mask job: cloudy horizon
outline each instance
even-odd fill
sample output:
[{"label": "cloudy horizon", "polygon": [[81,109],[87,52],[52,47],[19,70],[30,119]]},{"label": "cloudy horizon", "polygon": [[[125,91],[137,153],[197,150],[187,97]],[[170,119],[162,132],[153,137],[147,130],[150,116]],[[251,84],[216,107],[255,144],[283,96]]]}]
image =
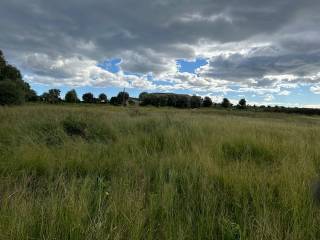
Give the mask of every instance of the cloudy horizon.
[{"label": "cloudy horizon", "polygon": [[212,97],[214,101],[219,101],[224,97],[235,100],[245,97],[249,104],[320,107],[320,30],[319,1],[277,0],[263,1],[246,0],[236,1],[210,1],[206,0],[194,1],[182,0],[178,1],[158,0],[151,1],[143,0],[138,1],[124,0],[111,1],[87,0],[50,1],[32,0],[3,0],[0,9],[0,47],[9,62],[21,70],[25,80],[39,93],[58,86],[64,92],[73,87],[80,93],[90,91],[96,94],[105,91],[109,97],[125,87],[131,96],[137,96],[141,91],[186,93]]}]

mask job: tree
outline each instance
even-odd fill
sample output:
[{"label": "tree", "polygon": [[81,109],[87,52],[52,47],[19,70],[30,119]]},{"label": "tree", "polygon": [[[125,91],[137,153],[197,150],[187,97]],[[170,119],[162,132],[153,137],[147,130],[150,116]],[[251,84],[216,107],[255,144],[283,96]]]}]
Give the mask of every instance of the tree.
[{"label": "tree", "polygon": [[213,103],[211,99],[211,98],[206,96],[203,101],[203,107],[211,107]]},{"label": "tree", "polygon": [[239,102],[239,106],[241,109],[245,109],[246,107],[246,101],[243,97],[243,99],[240,99]]},{"label": "tree", "polygon": [[114,96],[112,98],[111,96],[110,103],[112,105],[119,105],[118,100],[118,98]]},{"label": "tree", "polygon": [[34,102],[39,101],[39,97],[35,91],[31,89],[29,89],[31,90],[26,93],[26,98],[24,98],[28,101]]},{"label": "tree", "polygon": [[177,99],[177,95],[175,94],[170,94],[168,97],[167,105],[170,106],[175,107],[176,105]]},{"label": "tree", "polygon": [[[29,84],[24,81],[23,82],[22,76],[19,70],[15,67],[11,65],[7,64],[7,63],[3,54],[1,50],[0,51],[0,82],[4,81],[13,83],[17,89],[13,94],[12,96],[19,93],[22,96],[17,96],[17,100],[15,104],[19,103],[23,103],[26,99],[27,101],[36,99],[37,97],[36,92],[31,89]],[[3,97],[6,96],[10,97],[10,95],[8,95],[8,91],[7,91],[2,88],[3,93],[0,93],[2,97],[3,104],[7,104],[13,100],[8,99],[8,101],[4,100]],[[12,91],[12,84],[5,83],[1,86],[7,85]],[[24,101],[20,101],[23,97]]]},{"label": "tree", "polygon": [[61,101],[60,96],[61,91],[58,89],[51,89],[47,92],[43,93],[40,97],[41,100],[49,103],[57,103]]},{"label": "tree", "polygon": [[100,103],[107,103],[107,95],[103,93],[101,93],[98,98]]},{"label": "tree", "polygon": [[199,108],[201,105],[201,97],[194,95],[193,95],[190,100],[190,107],[193,108]]},{"label": "tree", "polygon": [[22,76],[19,70],[15,67],[11,65],[6,65],[6,66],[2,68],[1,73],[0,80],[11,80],[21,84],[21,85],[25,82],[22,80]]},{"label": "tree", "polygon": [[83,94],[82,98],[83,100],[83,102],[88,103],[93,103],[94,101],[94,97],[92,93],[88,92],[88,93]]},{"label": "tree", "polygon": [[2,75],[1,72],[5,67],[6,66],[6,62],[3,54],[1,50],[0,51],[0,77]]},{"label": "tree", "polygon": [[143,92],[139,94],[139,100],[141,103],[148,94],[147,92]]},{"label": "tree", "polygon": [[7,105],[20,104],[24,103],[25,99],[25,96],[23,90],[15,83],[12,81],[6,80],[4,81],[0,81],[0,105]]},{"label": "tree", "polygon": [[229,108],[231,105],[230,101],[228,100],[230,99],[224,98],[223,99],[223,100],[221,104],[221,106],[225,108]]},{"label": "tree", "polygon": [[188,95],[181,94],[177,94],[176,97],[176,103],[175,107],[182,108],[186,108],[190,107],[190,101],[191,97]]},{"label": "tree", "polygon": [[68,91],[65,96],[65,101],[69,103],[75,103],[79,102],[79,100],[77,96],[77,94],[75,90],[76,89],[71,89],[73,90]]},{"label": "tree", "polygon": [[127,105],[127,102],[129,98],[129,94],[127,92],[121,91],[123,92],[119,92],[117,96],[118,105],[119,104],[125,106]]}]

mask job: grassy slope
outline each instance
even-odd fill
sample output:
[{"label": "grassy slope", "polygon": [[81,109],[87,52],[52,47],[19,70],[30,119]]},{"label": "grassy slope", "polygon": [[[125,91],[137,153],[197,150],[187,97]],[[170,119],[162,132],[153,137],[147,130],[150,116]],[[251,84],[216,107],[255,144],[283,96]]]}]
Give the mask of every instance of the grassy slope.
[{"label": "grassy slope", "polygon": [[[232,113],[210,110],[187,110],[144,108],[113,108],[109,106],[66,106],[33,105],[21,107],[0,108],[0,239],[88,239],[240,239],[280,239],[320,239],[320,208],[311,200],[310,183],[320,172],[320,118],[281,114],[255,113]],[[78,124],[87,123],[84,134],[79,136],[69,136],[65,131],[65,121]]]}]

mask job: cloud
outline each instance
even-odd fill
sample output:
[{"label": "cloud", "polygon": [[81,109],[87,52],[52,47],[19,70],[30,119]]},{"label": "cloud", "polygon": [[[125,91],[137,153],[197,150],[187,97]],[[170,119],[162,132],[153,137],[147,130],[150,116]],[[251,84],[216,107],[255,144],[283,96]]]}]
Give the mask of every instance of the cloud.
[{"label": "cloud", "polygon": [[[319,94],[318,84],[320,80],[320,45],[318,40],[320,36],[319,21],[320,2],[316,0],[303,1],[297,0],[272,0],[263,2],[252,0],[230,1],[219,0],[215,1],[205,0],[196,1],[180,0],[175,1],[163,0],[142,0],[138,1],[122,0],[113,1],[87,0],[52,1],[34,0],[2,0],[0,11],[0,45],[6,54],[9,61],[21,68],[28,81],[53,85],[84,86],[123,86],[142,89],[153,89],[166,91],[179,90],[187,90],[198,93],[207,92],[223,94],[234,91],[261,94],[270,100],[270,94],[288,96],[288,88],[295,88],[302,84],[312,84],[311,91]],[[200,57],[207,59],[208,64],[197,69],[194,73],[180,73],[176,65],[177,58],[192,61]],[[97,66],[106,59],[121,59],[120,71],[115,74]]]},{"label": "cloud", "polygon": [[270,101],[274,100],[274,96],[270,94],[267,94],[264,99],[264,101],[270,102]]},{"label": "cloud", "polygon": [[286,96],[290,95],[291,92],[286,90],[282,91],[277,94],[281,96]]},{"label": "cloud", "polygon": [[97,61],[90,59],[81,57],[63,58],[64,57],[51,58],[46,54],[33,54],[23,57],[23,63],[26,64],[31,71],[33,75],[25,75],[25,77],[29,82],[40,83],[50,85],[84,86],[92,86],[99,87],[112,86],[134,88],[145,88],[152,89],[156,87],[149,81],[146,75],[139,76],[131,74],[125,74],[121,71],[114,73],[108,71],[99,66]]}]

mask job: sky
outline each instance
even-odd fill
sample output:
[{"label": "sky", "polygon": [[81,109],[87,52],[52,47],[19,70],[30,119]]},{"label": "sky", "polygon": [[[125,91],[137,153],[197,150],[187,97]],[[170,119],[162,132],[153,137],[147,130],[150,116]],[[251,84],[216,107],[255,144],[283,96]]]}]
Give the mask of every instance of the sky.
[{"label": "sky", "polygon": [[266,1],[254,0],[173,0],[54,0],[1,0],[0,15],[0,48],[4,53],[8,62],[18,67],[21,71],[25,80],[40,94],[51,88],[60,88],[63,94],[70,89],[76,89],[79,95],[89,91],[97,95],[104,91],[110,98],[125,88],[131,96],[138,96],[140,92],[169,92],[193,94],[211,97],[216,103],[226,97],[235,102],[244,97],[249,104],[277,105],[307,107],[320,107],[320,0],[270,0]]}]

